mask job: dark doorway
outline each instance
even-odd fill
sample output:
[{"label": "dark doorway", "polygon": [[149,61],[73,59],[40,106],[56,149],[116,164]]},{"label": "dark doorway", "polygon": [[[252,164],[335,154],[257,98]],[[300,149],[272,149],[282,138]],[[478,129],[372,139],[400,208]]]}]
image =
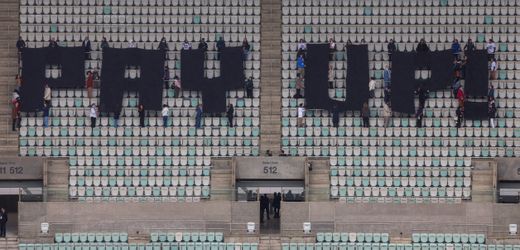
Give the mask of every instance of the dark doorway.
[{"label": "dark doorway", "polygon": [[0,195],[0,207],[1,207],[5,208],[8,215],[8,220],[6,226],[6,236],[8,237],[17,235],[18,223],[18,206],[19,196],[17,195]]}]

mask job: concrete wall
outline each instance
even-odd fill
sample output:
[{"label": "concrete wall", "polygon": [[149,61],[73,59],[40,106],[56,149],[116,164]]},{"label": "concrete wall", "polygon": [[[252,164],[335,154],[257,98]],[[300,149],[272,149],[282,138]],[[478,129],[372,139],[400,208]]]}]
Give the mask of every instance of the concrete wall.
[{"label": "concrete wall", "polygon": [[[148,234],[152,231],[216,231],[223,232],[227,235],[232,234],[240,235],[245,233],[247,222],[259,222],[259,211],[257,202],[244,203],[221,201],[213,201],[197,203],[156,203],[152,202],[118,203],[53,202],[41,203],[19,203],[19,237],[24,241],[32,241],[36,239],[43,242],[52,241],[49,237],[57,232],[94,231],[124,231],[132,235]],[[40,234],[40,226],[41,222],[48,222],[50,226],[50,236],[45,236]]]},{"label": "concrete wall", "polygon": [[281,226],[282,234],[291,235],[297,235],[302,234],[302,222],[311,222],[313,232],[324,231],[363,232],[387,232],[394,236],[399,236],[402,231],[404,237],[416,232],[465,232],[484,233],[488,235],[497,237],[507,235],[509,223],[520,224],[520,207],[516,205],[485,203],[439,204],[350,204],[331,202],[311,202],[309,203],[283,203],[281,210]]},{"label": "concrete wall", "polygon": [[514,158],[496,158],[497,166],[498,170],[497,172],[498,180],[511,181],[520,181],[520,170],[519,172],[520,164],[520,159]]}]

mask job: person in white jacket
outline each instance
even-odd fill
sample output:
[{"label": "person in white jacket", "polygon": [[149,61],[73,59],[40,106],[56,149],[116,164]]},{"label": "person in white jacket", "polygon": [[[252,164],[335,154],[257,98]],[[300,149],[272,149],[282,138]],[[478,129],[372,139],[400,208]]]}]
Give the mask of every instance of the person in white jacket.
[{"label": "person in white jacket", "polygon": [[163,126],[165,127],[169,126],[168,125],[169,109],[167,105],[165,104],[164,103],[163,108],[161,112],[163,119]]},{"label": "person in white jacket", "polygon": [[371,80],[369,82],[369,97],[372,98],[375,96],[375,83],[376,85],[375,78],[373,77],[371,77]]},{"label": "person in white jacket", "polygon": [[384,103],[383,106],[383,113],[384,123],[384,127],[388,127],[390,124],[391,117],[392,115],[392,111],[390,105],[390,103]]}]

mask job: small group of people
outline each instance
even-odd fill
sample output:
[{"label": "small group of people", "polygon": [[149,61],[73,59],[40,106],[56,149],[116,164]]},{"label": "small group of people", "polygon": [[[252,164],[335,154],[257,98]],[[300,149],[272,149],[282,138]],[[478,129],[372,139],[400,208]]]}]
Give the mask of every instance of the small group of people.
[{"label": "small group of people", "polygon": [[268,221],[270,218],[271,211],[274,213],[272,218],[280,218],[280,211],[282,196],[280,192],[275,192],[272,199],[271,199],[265,194],[260,197],[260,223],[264,223],[264,214],[266,214],[266,217]]}]

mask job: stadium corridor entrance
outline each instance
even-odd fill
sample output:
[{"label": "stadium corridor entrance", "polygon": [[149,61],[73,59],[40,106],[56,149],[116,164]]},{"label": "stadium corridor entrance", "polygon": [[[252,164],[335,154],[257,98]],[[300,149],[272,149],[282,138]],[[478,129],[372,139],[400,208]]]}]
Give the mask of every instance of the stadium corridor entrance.
[{"label": "stadium corridor entrance", "polygon": [[284,180],[267,180],[251,181],[237,181],[237,201],[254,202],[258,202],[260,215],[260,234],[276,234],[280,233],[280,214],[284,203],[289,202],[294,202],[305,201],[304,188],[304,181]]}]

